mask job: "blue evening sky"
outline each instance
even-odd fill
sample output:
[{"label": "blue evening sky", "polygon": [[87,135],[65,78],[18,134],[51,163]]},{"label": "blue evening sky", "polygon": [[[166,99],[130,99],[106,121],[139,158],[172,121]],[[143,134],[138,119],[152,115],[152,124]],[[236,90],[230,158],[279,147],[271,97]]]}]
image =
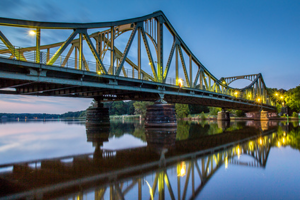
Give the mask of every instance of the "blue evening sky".
[{"label": "blue evening sky", "polygon": [[[233,0],[229,1],[219,0],[204,1],[180,0],[145,0],[101,1],[53,0],[49,1],[31,0],[0,0],[0,17],[4,17],[42,21],[71,22],[96,22],[111,21],[142,16],[158,10],[162,10],[178,33],[190,49],[211,73],[218,78],[230,76],[262,73],[267,87],[288,89],[299,85],[300,65],[299,55],[300,51],[300,1],[272,0]],[[91,100],[83,99],[47,98],[37,97],[7,96],[0,95],[0,112],[36,112],[59,113],[69,111],[83,110],[90,104]],[[0,30],[17,46],[30,46],[34,44],[34,39],[23,39],[14,28],[8,28],[0,26]],[[42,43],[49,43],[62,41],[67,37],[70,33],[46,32],[42,33]],[[249,82],[240,81],[233,86],[243,86]],[[11,97],[16,102],[10,101]]]}]

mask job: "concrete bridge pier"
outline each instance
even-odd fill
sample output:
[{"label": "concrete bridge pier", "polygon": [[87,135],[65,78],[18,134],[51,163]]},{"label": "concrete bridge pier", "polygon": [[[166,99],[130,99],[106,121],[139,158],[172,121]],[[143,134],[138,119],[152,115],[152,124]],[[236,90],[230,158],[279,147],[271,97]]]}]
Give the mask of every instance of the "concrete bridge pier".
[{"label": "concrete bridge pier", "polygon": [[177,122],[176,117],[175,106],[171,104],[169,104],[165,101],[163,100],[164,96],[163,94],[160,94],[160,99],[157,101],[152,105],[147,107],[145,122],[145,126],[148,127],[177,127]]},{"label": "concrete bridge pier", "polygon": [[109,126],[110,124],[109,113],[109,109],[103,107],[103,103],[101,103],[100,99],[96,99],[95,97],[95,101],[96,101],[93,107],[87,109],[86,118],[86,126],[90,126],[88,127],[95,126]]},{"label": "concrete bridge pier", "polygon": [[224,109],[221,110],[223,111],[219,111],[217,116],[217,120],[220,121],[230,121],[230,116],[229,112]]},{"label": "concrete bridge pier", "polygon": [[267,111],[262,110],[260,111],[250,112],[246,113],[246,116],[249,118],[251,118],[258,121],[268,121],[269,119],[269,115]]}]

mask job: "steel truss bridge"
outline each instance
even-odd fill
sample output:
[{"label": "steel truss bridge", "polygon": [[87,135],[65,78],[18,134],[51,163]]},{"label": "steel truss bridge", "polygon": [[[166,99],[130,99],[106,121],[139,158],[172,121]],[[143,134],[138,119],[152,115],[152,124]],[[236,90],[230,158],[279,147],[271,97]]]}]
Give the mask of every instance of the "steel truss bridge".
[{"label": "steel truss bridge", "polygon": [[[50,159],[31,161],[19,163],[13,163],[0,166],[1,171],[0,175],[3,191],[5,191],[7,196],[0,197],[12,199],[26,198],[41,199],[46,198],[79,199],[83,199],[86,195],[93,196],[97,199],[125,199],[134,196],[134,200],[143,198],[156,199],[194,199],[200,194],[204,187],[212,178],[216,171],[222,167],[230,167],[230,165],[239,165],[258,168],[265,168],[269,153],[272,146],[276,145],[278,139],[274,129],[263,131],[251,128],[249,131],[235,131],[228,133],[206,136],[206,142],[217,144],[209,148],[204,149],[199,145],[198,150],[192,145],[187,143],[204,142],[203,138],[198,140],[192,140],[176,141],[175,149],[161,149],[160,153],[155,149],[144,147],[112,151],[99,150],[97,145],[94,153]],[[248,161],[240,161],[239,157],[243,155],[249,157]],[[229,135],[231,141],[220,143],[220,139],[224,137],[228,139]],[[12,171],[5,171],[4,168],[12,168]]]},{"label": "steel truss bridge", "polygon": [[[261,74],[230,77],[226,77],[219,79],[209,72],[188,47],[176,31],[163,12],[158,11],[145,16],[112,22],[88,23],[61,23],[30,21],[4,18],[0,18],[0,69],[0,88],[15,88],[15,91],[0,90],[1,93],[8,94],[52,96],[97,98],[104,101],[121,100],[156,100],[162,98],[170,103],[181,103],[198,104],[251,111],[258,110],[275,111],[274,103],[270,100],[264,80]],[[9,26],[18,28],[18,34],[13,36],[20,38],[27,37],[21,29],[33,29],[36,39],[36,45],[31,47],[18,47],[11,43],[11,33],[5,29]],[[68,31],[70,35],[66,40],[57,43],[41,45],[43,32],[50,29],[57,31]],[[252,81],[247,87],[240,89],[229,86],[231,82],[242,78]],[[168,35],[172,38],[170,52],[166,53],[165,42]],[[125,36],[126,45],[118,45],[117,39]],[[84,40],[88,47],[84,49]],[[143,59],[142,52],[148,60]],[[91,33],[95,29],[102,30]],[[86,58],[92,58],[91,62]],[[132,59],[131,53],[135,55]],[[133,47],[134,42],[137,46]]]}]

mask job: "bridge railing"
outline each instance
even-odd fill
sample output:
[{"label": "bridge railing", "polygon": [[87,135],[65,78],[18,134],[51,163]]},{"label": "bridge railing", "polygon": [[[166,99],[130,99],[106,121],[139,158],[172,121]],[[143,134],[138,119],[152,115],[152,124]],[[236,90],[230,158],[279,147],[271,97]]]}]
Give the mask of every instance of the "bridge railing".
[{"label": "bridge railing", "polygon": [[[79,59],[74,59],[76,58],[61,55],[51,66],[55,66],[69,68],[94,72],[96,73],[97,69],[97,63],[96,62],[84,60],[82,61],[84,69],[79,69]],[[13,46],[13,54],[9,53],[4,53],[0,54],[0,58],[1,57],[9,59],[19,60],[28,62],[37,63],[36,58],[37,55],[36,51],[23,51],[22,48],[23,47]],[[120,76],[137,79],[138,77],[138,71],[128,68],[124,68],[120,74]],[[46,66],[49,59],[55,54],[48,53],[45,51],[40,51],[40,64],[45,64]],[[176,85],[176,79],[171,77],[167,77],[165,83],[168,84],[172,85]],[[7,46],[2,43],[0,43],[0,50],[7,50]],[[111,69],[110,65],[104,64],[105,69],[108,71]],[[145,77],[142,72],[141,77],[141,79],[145,80],[149,80],[146,76]],[[187,83],[183,83],[182,87],[187,87]],[[114,66],[114,71],[116,71],[118,67]]]}]

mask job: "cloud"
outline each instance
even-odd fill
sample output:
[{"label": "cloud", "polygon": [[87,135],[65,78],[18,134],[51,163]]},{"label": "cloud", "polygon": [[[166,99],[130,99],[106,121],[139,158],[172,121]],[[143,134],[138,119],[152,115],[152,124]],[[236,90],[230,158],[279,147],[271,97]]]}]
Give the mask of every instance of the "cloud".
[{"label": "cloud", "polygon": [[79,111],[87,109],[90,104],[92,100],[91,99],[75,98],[50,97],[23,96],[17,95],[0,95],[0,107],[1,113],[42,113],[57,114],[61,114],[70,111]]}]

